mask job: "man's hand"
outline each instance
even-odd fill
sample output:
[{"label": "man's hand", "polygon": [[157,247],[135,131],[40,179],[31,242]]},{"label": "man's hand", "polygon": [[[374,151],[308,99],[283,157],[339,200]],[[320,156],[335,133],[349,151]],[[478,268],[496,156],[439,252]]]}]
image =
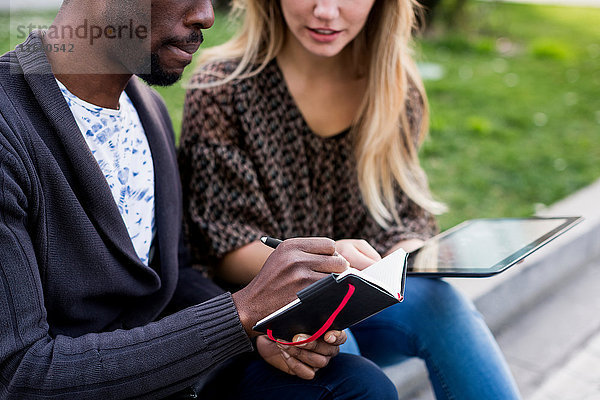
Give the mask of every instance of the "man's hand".
[{"label": "man's hand", "polygon": [[377,251],[365,240],[351,239],[345,239],[336,241],[336,251],[347,260],[353,268],[363,270],[381,259],[381,257]]},{"label": "man's hand", "polygon": [[[326,366],[332,357],[336,356],[339,352],[339,346],[345,342],[347,337],[344,331],[329,331],[321,338],[315,341],[297,346],[286,346],[272,341],[263,335],[257,338],[256,346],[259,353],[266,362],[278,369],[291,375],[295,375],[300,378],[309,380],[314,378],[316,371]],[[305,340],[308,337],[304,335],[296,335],[293,341]]]},{"label": "man's hand", "polygon": [[309,285],[331,273],[341,273],[350,265],[343,257],[335,256],[335,241],[325,238],[300,238],[283,241],[268,258],[257,276],[243,289],[233,294],[233,299],[238,311],[243,326],[249,336],[259,335],[251,329],[257,321],[296,299],[296,293]]}]

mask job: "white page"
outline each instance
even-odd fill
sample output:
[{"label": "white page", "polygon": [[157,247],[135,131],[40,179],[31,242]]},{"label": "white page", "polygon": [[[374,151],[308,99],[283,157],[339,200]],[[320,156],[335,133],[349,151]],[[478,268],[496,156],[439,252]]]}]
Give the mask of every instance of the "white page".
[{"label": "white page", "polygon": [[403,270],[405,267],[406,252],[402,249],[398,249],[392,253],[362,271],[352,268],[350,268],[344,272],[337,276],[337,281],[349,274],[355,274],[379,286],[387,291],[395,297],[401,292]]}]

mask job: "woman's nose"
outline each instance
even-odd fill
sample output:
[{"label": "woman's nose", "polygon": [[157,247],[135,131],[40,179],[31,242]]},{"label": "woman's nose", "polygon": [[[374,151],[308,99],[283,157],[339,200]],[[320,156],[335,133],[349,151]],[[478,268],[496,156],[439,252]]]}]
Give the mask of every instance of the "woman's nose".
[{"label": "woman's nose", "polygon": [[314,16],[319,19],[326,20],[333,20],[339,16],[339,9],[338,0],[317,0],[314,11]]}]

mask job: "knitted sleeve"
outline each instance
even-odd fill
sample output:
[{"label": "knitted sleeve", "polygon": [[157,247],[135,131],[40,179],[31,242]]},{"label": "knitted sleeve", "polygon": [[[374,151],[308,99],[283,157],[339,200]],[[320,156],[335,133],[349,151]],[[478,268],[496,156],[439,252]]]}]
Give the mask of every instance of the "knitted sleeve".
[{"label": "knitted sleeve", "polygon": [[35,245],[28,231],[29,208],[34,197],[31,192],[34,177],[5,138],[8,128],[0,116],[0,399],[62,399],[66,398],[89,399],[162,398],[191,385],[221,362],[239,353],[251,350],[251,344],[242,327],[231,295],[226,293],[144,326],[107,332],[90,332],[77,337],[51,334],[45,303],[53,300],[43,283],[38,260]]}]

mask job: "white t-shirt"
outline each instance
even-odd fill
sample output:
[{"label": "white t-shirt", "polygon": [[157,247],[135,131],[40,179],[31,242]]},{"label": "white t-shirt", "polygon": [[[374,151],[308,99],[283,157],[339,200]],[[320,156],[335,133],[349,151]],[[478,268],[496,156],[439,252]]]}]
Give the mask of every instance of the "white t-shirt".
[{"label": "white t-shirt", "polygon": [[137,254],[144,264],[148,265],[150,248],[152,243],[155,222],[154,181],[154,171],[152,158],[146,135],[136,110],[126,93],[122,93],[119,100],[119,110],[103,108],[84,101],[72,94],[61,82],[56,80],[91,151],[103,172],[127,229]]}]

